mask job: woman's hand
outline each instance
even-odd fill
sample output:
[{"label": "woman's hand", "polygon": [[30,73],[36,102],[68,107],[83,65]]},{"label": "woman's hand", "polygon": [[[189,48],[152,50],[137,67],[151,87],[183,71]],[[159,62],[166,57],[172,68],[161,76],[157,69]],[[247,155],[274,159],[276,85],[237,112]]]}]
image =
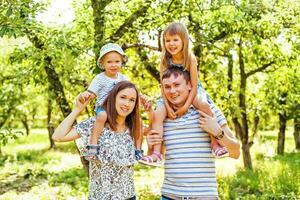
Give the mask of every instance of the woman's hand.
[{"label": "woman's hand", "polygon": [[222,129],[219,125],[216,119],[216,118],[210,116],[203,112],[199,110],[198,111],[200,114],[200,120],[199,118],[200,123],[200,127],[207,132],[213,135],[214,136],[218,135],[222,130]]},{"label": "woman's hand", "polygon": [[141,104],[144,108],[146,112],[150,112],[152,109],[152,104],[151,102],[146,95],[142,95],[142,94],[139,96]]},{"label": "woman's hand", "polygon": [[77,108],[80,112],[85,109],[85,108],[90,101],[90,98],[85,98],[83,95],[85,94],[81,93],[76,97],[75,102],[75,108]]}]

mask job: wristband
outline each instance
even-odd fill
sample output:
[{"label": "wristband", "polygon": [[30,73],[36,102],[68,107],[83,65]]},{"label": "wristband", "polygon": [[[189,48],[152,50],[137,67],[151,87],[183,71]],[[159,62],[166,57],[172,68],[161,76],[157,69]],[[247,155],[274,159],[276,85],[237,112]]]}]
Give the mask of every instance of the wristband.
[{"label": "wristband", "polygon": [[222,129],[221,133],[217,134],[219,135],[214,136],[215,139],[220,140],[224,137],[224,133]]}]

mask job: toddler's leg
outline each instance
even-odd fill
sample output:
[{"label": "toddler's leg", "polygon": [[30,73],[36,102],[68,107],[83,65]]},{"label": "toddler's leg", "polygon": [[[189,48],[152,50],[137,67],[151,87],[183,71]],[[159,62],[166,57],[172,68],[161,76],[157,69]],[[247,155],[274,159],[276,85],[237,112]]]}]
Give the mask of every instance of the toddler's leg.
[{"label": "toddler's leg", "polygon": [[96,119],[92,132],[90,139],[90,144],[92,144],[96,145],[98,143],[98,139],[101,134],[102,131],[104,127],[105,123],[107,120],[107,113],[105,111],[101,111],[103,112],[100,112],[96,118]]},{"label": "toddler's leg", "polygon": [[107,120],[107,114],[104,110],[97,115],[95,123],[91,134],[88,146],[88,153],[87,157],[91,158],[89,159],[94,159],[96,154],[97,154],[98,142],[98,140],[104,127],[105,123]]},{"label": "toddler's leg", "polygon": [[[163,122],[167,115],[167,111],[165,107],[166,106],[160,106],[154,113],[153,121],[152,126],[152,130],[156,130],[162,138],[163,134]],[[153,151],[151,152],[147,152],[151,155],[145,156],[141,159],[143,160],[140,160],[141,163],[153,166],[160,166],[159,160],[160,161],[162,160],[161,149],[162,145],[160,144],[153,146]]]},{"label": "toddler's leg", "polygon": [[[143,131],[140,132],[140,136],[135,142],[135,154],[136,160],[140,160],[143,156],[142,144],[143,138]],[[143,130],[143,125],[141,122],[141,127]],[[140,117],[140,121],[142,122],[142,120]]]}]

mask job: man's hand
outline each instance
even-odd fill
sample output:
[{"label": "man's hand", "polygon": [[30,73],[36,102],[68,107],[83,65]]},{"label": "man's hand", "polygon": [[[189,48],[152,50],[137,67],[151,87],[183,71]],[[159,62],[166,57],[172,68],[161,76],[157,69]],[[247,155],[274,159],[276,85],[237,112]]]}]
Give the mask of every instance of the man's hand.
[{"label": "man's hand", "polygon": [[164,141],[163,140],[161,136],[158,132],[154,130],[150,130],[147,135],[147,138],[146,136],[148,146],[152,147],[154,145],[160,144]]},{"label": "man's hand", "polygon": [[207,132],[213,135],[214,136],[218,135],[222,130],[217,121],[216,118],[210,116],[203,112],[199,110],[198,111],[200,114],[201,115],[199,120],[200,122],[200,127]]}]

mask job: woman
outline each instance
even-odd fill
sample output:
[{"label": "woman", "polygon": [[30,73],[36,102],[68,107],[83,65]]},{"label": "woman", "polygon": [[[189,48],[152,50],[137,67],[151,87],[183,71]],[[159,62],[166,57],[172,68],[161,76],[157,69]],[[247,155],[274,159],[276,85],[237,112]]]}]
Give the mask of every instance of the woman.
[{"label": "woman", "polygon": [[[139,110],[138,91],[133,83],[126,81],[121,81],[115,85],[102,106],[108,114],[107,122],[98,141],[99,145],[97,156],[98,160],[90,161],[89,172],[89,200],[100,199],[107,199],[122,200],[127,199],[132,200],[136,199],[133,180],[133,166],[136,162],[135,155],[135,143],[140,137],[141,127],[139,117]],[[84,101],[78,96],[74,109],[63,121],[56,129],[52,137],[55,141],[64,142],[78,139],[76,142],[82,154],[84,154],[85,149],[95,121],[95,117],[90,118],[73,127],[73,124],[81,112],[88,104],[89,100]]]}]

